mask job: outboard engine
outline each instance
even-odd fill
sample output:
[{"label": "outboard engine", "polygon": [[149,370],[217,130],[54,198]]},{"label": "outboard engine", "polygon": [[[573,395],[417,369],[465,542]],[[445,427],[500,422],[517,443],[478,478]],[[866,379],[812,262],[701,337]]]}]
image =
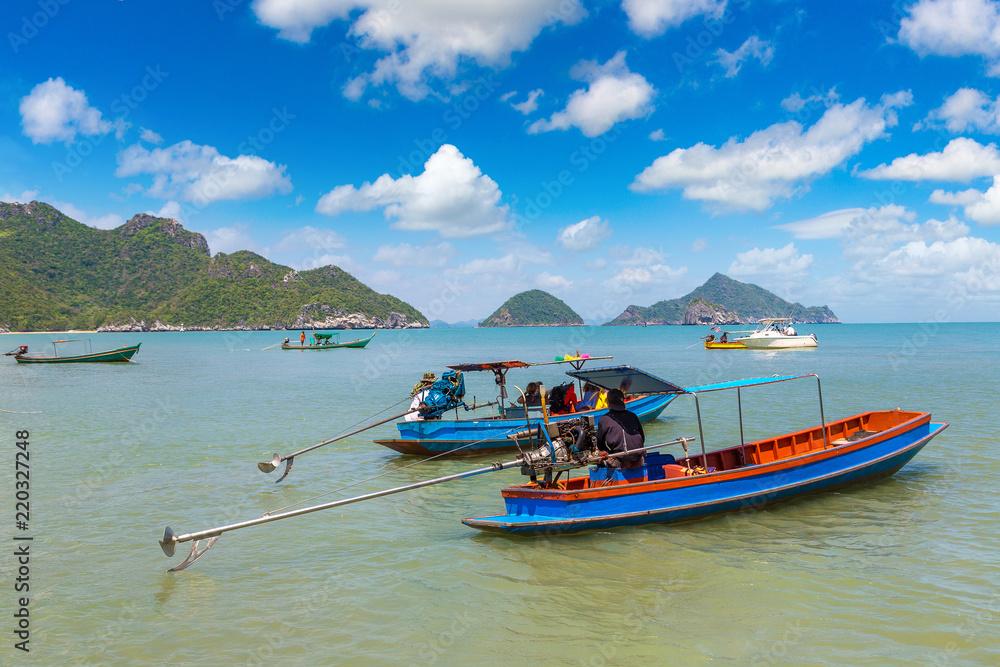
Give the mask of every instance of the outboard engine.
[{"label": "outboard engine", "polygon": [[546,483],[551,482],[553,473],[578,467],[584,462],[591,460],[596,446],[596,424],[593,416],[587,416],[536,425],[532,427],[507,436],[511,440],[539,437],[539,446],[535,449],[523,452],[518,456],[522,474],[530,476],[532,481],[536,481],[538,475],[543,473]]},{"label": "outboard engine", "polygon": [[440,418],[443,413],[451,409],[466,405],[463,400],[465,393],[464,377],[460,371],[447,371],[429,387],[428,394],[421,403],[419,410],[420,417],[425,420]]}]

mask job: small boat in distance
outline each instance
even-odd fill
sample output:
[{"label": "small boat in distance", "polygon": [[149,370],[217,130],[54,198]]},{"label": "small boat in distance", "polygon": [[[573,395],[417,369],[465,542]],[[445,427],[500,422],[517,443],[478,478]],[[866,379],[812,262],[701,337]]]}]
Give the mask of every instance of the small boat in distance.
[{"label": "small boat in distance", "polygon": [[818,347],[818,342],[815,334],[799,334],[794,331],[791,318],[765,318],[760,320],[756,329],[747,335],[738,337],[734,340],[751,349],[786,349]]},{"label": "small boat in distance", "polygon": [[325,350],[343,348],[363,348],[377,335],[373,332],[368,338],[359,338],[354,341],[340,343],[338,339],[334,339],[334,337],[339,337],[339,333],[321,334],[323,333],[314,333],[312,337],[313,341],[310,345],[298,344],[293,344],[287,337],[281,345],[281,350]]},{"label": "small boat in distance", "polygon": [[[53,340],[53,355],[28,355],[28,345],[22,345],[3,356],[14,356],[16,363],[34,363],[39,364],[93,362],[129,362],[139,349],[141,343],[116,349],[93,353],[90,339]],[[59,344],[67,344],[70,343],[81,343],[84,351],[74,354],[60,353]]]},{"label": "small boat in distance", "polygon": [[736,336],[745,334],[750,332],[728,332],[722,332],[718,340],[713,333],[703,337],[705,349],[747,349],[744,344],[735,340]]}]

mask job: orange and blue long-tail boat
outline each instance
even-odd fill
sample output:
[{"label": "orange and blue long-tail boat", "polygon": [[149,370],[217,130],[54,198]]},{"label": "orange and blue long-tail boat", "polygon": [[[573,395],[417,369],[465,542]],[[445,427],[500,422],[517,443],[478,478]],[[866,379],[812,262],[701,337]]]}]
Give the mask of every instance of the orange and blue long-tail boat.
[{"label": "orange and blue long-tail boat", "polygon": [[[665,448],[663,444],[645,448],[644,466],[633,470],[587,465],[585,474],[570,478],[568,473],[581,467],[565,440],[543,446],[550,454],[543,466],[521,467],[533,479],[526,484],[504,488],[501,493],[506,505],[505,514],[463,519],[464,524],[482,530],[529,534],[565,532],[651,523],[666,523],[694,519],[717,513],[753,509],[796,496],[887,477],[909,462],[929,441],[945,429],[948,423],[932,422],[930,413],[895,410],[871,411],[827,423],[823,415],[821,391],[817,375],[782,376],[717,383],[684,389],[628,366],[570,373],[600,386],[630,385],[630,391],[693,396],[697,413],[702,452],[680,458],[653,450]],[[819,399],[821,423],[815,427],[750,442],[743,442],[742,388],[815,377]],[[721,390],[736,390],[739,404],[741,438],[739,444],[707,452],[705,448],[698,395]],[[682,439],[685,452],[691,439]]]},{"label": "orange and blue long-tail boat", "polygon": [[[399,438],[374,440],[379,444],[404,454],[449,457],[474,456],[513,451],[528,444],[528,438],[511,439],[509,435],[546,422],[559,422],[590,416],[596,420],[607,413],[607,409],[593,409],[561,414],[551,414],[542,406],[526,408],[520,405],[505,407],[504,400],[508,398],[506,375],[508,370],[566,363],[579,371],[586,362],[610,357],[564,357],[550,362],[531,363],[515,360],[456,364],[447,366],[455,373],[489,371],[494,373],[499,394],[494,402],[486,405],[500,405],[494,414],[460,419],[457,408],[461,403],[451,399],[446,410],[437,411],[431,418],[400,421],[396,424],[399,434]],[[633,394],[627,397],[626,406],[643,422],[656,419],[677,395],[660,393],[652,395]]]}]

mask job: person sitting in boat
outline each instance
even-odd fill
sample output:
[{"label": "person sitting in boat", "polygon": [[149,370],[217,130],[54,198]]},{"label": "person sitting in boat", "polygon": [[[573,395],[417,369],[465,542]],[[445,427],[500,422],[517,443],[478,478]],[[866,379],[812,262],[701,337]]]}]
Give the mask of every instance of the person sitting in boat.
[{"label": "person sitting in boat", "polygon": [[624,394],[620,389],[614,389],[607,393],[608,412],[599,419],[597,427],[597,447],[606,460],[605,465],[610,468],[620,468],[626,470],[636,469],[644,465],[644,452],[615,458],[607,458],[607,454],[617,454],[644,447],[645,437],[641,422],[636,414],[626,409]]},{"label": "person sitting in boat", "polygon": [[541,406],[541,396],[539,392],[539,383],[535,382],[530,382],[527,386],[524,395],[517,399],[517,404],[522,404],[528,407]]},{"label": "person sitting in boat", "polygon": [[795,330],[794,329],[791,324],[788,324],[786,328],[785,329],[784,334],[788,336],[795,336],[796,334]]},{"label": "person sitting in boat", "polygon": [[432,385],[433,385],[437,378],[433,372],[425,372],[422,379],[416,383],[411,391],[412,400],[409,408],[410,412],[404,416],[405,421],[415,421],[422,420],[421,414],[417,411],[422,403],[426,398]]},{"label": "person sitting in boat", "polygon": [[720,343],[728,343],[728,332],[723,332],[720,339]]},{"label": "person sitting in boat", "polygon": [[290,341],[289,337],[286,337],[283,342],[282,345],[289,345]]}]

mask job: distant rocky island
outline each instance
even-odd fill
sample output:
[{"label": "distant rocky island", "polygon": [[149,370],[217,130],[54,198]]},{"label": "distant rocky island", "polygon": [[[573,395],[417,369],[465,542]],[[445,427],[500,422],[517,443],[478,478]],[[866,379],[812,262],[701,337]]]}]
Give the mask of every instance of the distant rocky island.
[{"label": "distant rocky island", "polygon": [[248,250],[212,256],[204,236],[184,229],[176,220],[140,214],[114,230],[97,230],[75,221],[48,204],[34,201],[29,204],[0,203],[0,309],[0,330],[23,331],[91,330],[108,331],[174,331],[197,330],[427,328],[428,319],[410,305],[390,295],[380,295],[335,265],[300,272],[274,263]]},{"label": "distant rocky island", "polygon": [[531,290],[514,295],[509,299],[489,317],[479,323],[479,327],[585,326],[582,318],[561,300],[542,290]]},{"label": "distant rocky island", "polygon": [[624,312],[603,326],[693,325],[704,324],[733,325],[742,324],[753,324],[766,317],[789,317],[798,323],[839,323],[840,321],[827,306],[807,307],[797,303],[791,303],[756,285],[739,282],[717,272],[708,281],[684,297],[660,301],[648,307],[630,305]]}]

